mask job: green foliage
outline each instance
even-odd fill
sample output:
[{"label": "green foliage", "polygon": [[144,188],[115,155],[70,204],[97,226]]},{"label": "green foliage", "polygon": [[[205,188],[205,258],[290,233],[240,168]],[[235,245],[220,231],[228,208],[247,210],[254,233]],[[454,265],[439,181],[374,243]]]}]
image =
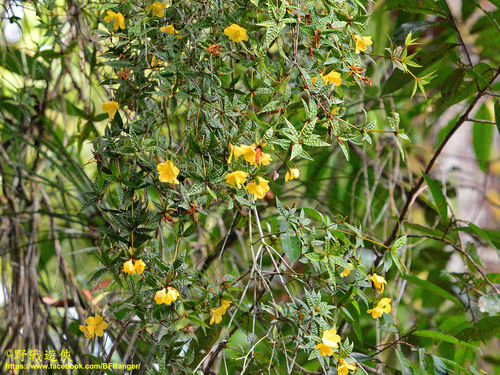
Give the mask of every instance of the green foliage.
[{"label": "green foliage", "polygon": [[[33,10],[43,43],[52,43],[52,50],[1,45],[0,69],[15,82],[4,87],[1,99],[2,245],[8,249],[4,272],[13,283],[11,301],[30,285],[42,285],[26,298],[53,305],[51,312],[31,305],[27,311],[45,339],[39,343],[53,349],[71,348],[74,361],[143,363],[142,374],[316,373],[347,372],[371,373],[412,374],[474,373],[495,363],[497,352],[481,358],[480,345],[498,333],[498,273],[486,268],[477,248],[498,246],[499,233],[459,217],[461,182],[435,175],[435,162],[461,125],[475,119],[471,143],[482,177],[495,174],[494,123],[498,121],[497,54],[491,54],[482,35],[497,32],[496,13],[471,2],[462,6],[463,19],[478,20],[467,39],[446,1],[385,1],[383,6],[360,0],[288,1],[235,0],[230,2],[194,0],[187,2],[146,2],[74,3],[75,12],[56,2],[36,4]],[[78,327],[94,315],[102,315],[109,325],[104,336],[86,339]],[[27,337],[11,338],[8,325],[0,325],[0,336],[23,347],[31,343]],[[463,261],[464,270],[457,269],[451,253]],[[18,263],[30,271],[25,285],[21,272]],[[20,301],[12,302],[12,311],[25,311]],[[77,316],[67,316],[68,304],[77,307]],[[119,12],[126,27],[114,27]],[[467,45],[474,35],[478,37],[474,50]],[[466,108],[447,114],[459,102]],[[105,114],[103,103],[118,109]],[[23,321],[6,313],[5,321]],[[494,195],[483,194],[495,208]],[[70,339],[66,323],[73,319]]]}]

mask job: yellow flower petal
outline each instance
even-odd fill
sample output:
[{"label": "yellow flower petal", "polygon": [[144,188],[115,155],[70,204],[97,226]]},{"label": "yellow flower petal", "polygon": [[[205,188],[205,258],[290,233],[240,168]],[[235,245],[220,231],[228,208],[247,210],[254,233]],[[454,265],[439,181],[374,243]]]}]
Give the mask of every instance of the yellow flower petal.
[{"label": "yellow flower petal", "polygon": [[350,370],[355,370],[357,366],[349,364],[343,358],[339,358],[339,361],[337,369],[338,375],[346,375],[348,374]]},{"label": "yellow flower petal", "polygon": [[285,176],[285,182],[292,180],[299,177],[299,170],[295,168],[291,169],[289,169]]},{"label": "yellow flower petal", "polygon": [[99,315],[95,315],[95,317],[88,317],[85,322],[86,322],[87,326],[79,326],[80,331],[84,332],[87,338],[94,338],[94,336],[103,336],[104,330],[108,327],[108,323],[104,321],[103,317]]},{"label": "yellow flower petal", "polygon": [[123,267],[123,271],[128,274],[132,274],[136,271],[135,270],[134,264],[132,259],[127,260],[129,261],[124,262]]},{"label": "yellow flower petal", "polygon": [[173,302],[179,297],[179,293],[175,288],[169,287],[168,286],[166,293],[163,297],[163,303],[169,305]]},{"label": "yellow flower petal", "polygon": [[135,270],[137,274],[142,274],[146,266],[146,264],[141,260],[143,259],[140,259],[135,262]]},{"label": "yellow flower petal", "polygon": [[163,302],[163,298],[166,294],[166,290],[165,288],[161,290],[156,292],[154,299],[157,304],[162,304]]},{"label": "yellow flower petal", "polygon": [[319,354],[324,357],[325,356],[331,356],[335,353],[334,352],[333,348],[323,343],[320,343],[316,345],[315,349],[319,349]]},{"label": "yellow flower petal", "polygon": [[177,177],[180,171],[173,163],[172,161],[168,160],[164,163],[161,163],[157,165],[157,169],[159,173],[159,180],[162,182],[175,184],[179,184]]},{"label": "yellow flower petal", "polygon": [[246,180],[247,175],[248,177],[248,173],[243,171],[237,171],[230,173],[226,176],[225,180],[229,185],[233,187],[237,186],[239,190],[243,186],[241,186]]},{"label": "yellow flower petal", "polygon": [[264,198],[266,194],[270,189],[268,183],[269,182],[261,177],[259,177],[259,182],[258,184],[254,182],[248,183],[245,188],[249,193],[253,194],[255,200]]},{"label": "yellow flower petal", "polygon": [[323,333],[322,342],[326,345],[331,347],[334,348],[338,347],[337,343],[341,341],[341,338],[337,333],[336,329],[332,328],[332,329],[324,331]]},{"label": "yellow flower petal", "polygon": [[103,111],[108,113],[109,117],[109,118],[114,119],[116,113],[119,109],[119,105],[116,101],[113,101],[109,102],[103,103],[102,108]]},{"label": "yellow flower petal", "polygon": [[246,33],[246,29],[243,28],[235,24],[230,25],[232,26],[227,27],[224,31],[225,35],[226,35],[230,38],[229,39],[235,42],[248,41],[248,37]]},{"label": "yellow flower petal", "polygon": [[384,289],[384,284],[387,284],[386,280],[381,276],[378,276],[375,272],[370,279],[373,283],[376,288],[379,289],[380,293],[383,293]]},{"label": "yellow flower petal", "polygon": [[163,17],[165,13],[163,9],[167,7],[167,3],[163,2],[159,3],[161,2],[156,1],[156,2],[149,6],[147,8],[148,11],[151,11],[152,15],[158,17]]},{"label": "yellow flower petal", "polygon": [[366,52],[368,46],[372,45],[373,43],[371,39],[371,37],[361,37],[357,35],[354,35],[354,39],[356,44],[355,54],[360,54],[360,52]]},{"label": "yellow flower petal", "polygon": [[162,28],[161,26],[160,31],[165,32],[171,34],[178,34],[179,32],[179,31],[175,29],[173,25],[168,25],[163,27]]},{"label": "yellow flower petal", "polygon": [[342,277],[346,277],[350,274],[352,269],[353,269],[353,265],[350,263],[349,262],[348,267],[344,268],[343,272],[339,275]]},{"label": "yellow flower petal", "polygon": [[340,86],[341,84],[341,74],[337,72],[333,71],[326,75],[319,74],[323,80],[325,85],[329,84],[333,84],[335,86]]}]

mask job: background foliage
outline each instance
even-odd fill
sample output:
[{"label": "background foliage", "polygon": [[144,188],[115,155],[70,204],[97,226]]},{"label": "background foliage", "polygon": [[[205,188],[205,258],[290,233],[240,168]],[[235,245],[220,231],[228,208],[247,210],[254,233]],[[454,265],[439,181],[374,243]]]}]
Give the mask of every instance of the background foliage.
[{"label": "background foliage", "polygon": [[[499,222],[498,95],[499,54],[492,42],[499,37],[498,6],[494,1],[249,1],[193,1],[171,1],[160,18],[148,9],[152,2],[62,2],[24,3],[24,17],[12,17],[6,2],[0,13],[23,26],[23,38],[17,43],[1,42],[0,69],[2,76],[0,124],[2,317],[0,327],[0,354],[7,349],[69,349],[74,363],[143,363],[134,373],[335,373],[339,357],[348,358],[361,373],[388,374],[498,373],[499,294],[500,270],[498,266]],[[263,178],[269,181],[270,191],[256,204],[246,189],[234,189],[225,182],[226,174],[240,169],[248,173],[247,183]],[[250,166],[241,156],[228,161],[233,146],[257,144],[273,158],[269,165]],[[90,341],[77,329],[87,316],[102,315],[109,324],[104,336]],[[321,357],[316,349],[324,331],[335,327],[342,340],[333,358]],[[178,186],[159,181],[156,165],[170,159],[180,170]],[[181,293],[171,306],[155,304],[155,292],[170,285]],[[367,312],[383,297],[391,298],[392,311],[375,320]],[[234,22],[247,30],[248,41],[232,42],[223,31]],[[122,265],[130,258],[143,260],[147,267],[142,275],[125,275]],[[212,309],[219,307],[222,299],[232,301],[220,324],[209,324]],[[103,21],[108,10],[125,15],[125,30]],[[355,54],[355,36],[372,36],[373,43],[364,54]],[[101,110],[102,103],[116,101],[121,107],[113,119]],[[381,294],[369,279],[373,273],[384,276],[388,284]],[[340,73],[342,85],[325,85],[320,74]],[[284,182],[285,174],[297,167],[300,177]],[[354,269],[348,277],[339,276],[350,262]],[[172,34],[159,29],[171,25],[179,32]],[[2,368],[10,359],[0,355]]]}]

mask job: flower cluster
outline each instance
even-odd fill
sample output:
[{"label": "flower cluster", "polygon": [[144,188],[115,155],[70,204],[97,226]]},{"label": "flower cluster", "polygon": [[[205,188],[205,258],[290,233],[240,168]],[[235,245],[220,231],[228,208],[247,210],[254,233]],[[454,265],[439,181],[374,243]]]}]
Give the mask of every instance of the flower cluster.
[{"label": "flower cluster", "polygon": [[387,313],[391,312],[391,304],[390,306],[391,299],[389,298],[382,298],[378,303],[376,307],[372,309],[367,310],[367,313],[371,313],[373,318],[376,319],[382,316],[384,314],[382,313]]},{"label": "flower cluster", "polygon": [[[338,344],[341,340],[341,337],[337,334],[337,330],[334,328],[332,328],[323,332],[322,342],[317,344],[315,348],[319,350],[319,353],[322,357],[327,356],[334,356],[334,349],[338,348]],[[339,358],[337,370],[339,375],[347,375],[350,370],[355,370],[357,366],[348,364],[344,358]]]},{"label": "flower cluster", "polygon": [[80,331],[84,333],[87,338],[94,338],[95,336],[102,337],[105,329],[108,327],[108,323],[104,321],[103,317],[99,315],[95,315],[95,317],[88,317],[85,322],[87,326],[79,325]]},{"label": "flower cluster", "polygon": [[[385,313],[391,312],[391,304],[390,306],[391,298],[383,298],[378,302],[377,306],[372,309],[367,310],[367,313],[371,313],[373,318],[376,319],[380,317]],[[370,279],[373,283],[376,289],[383,293],[384,289],[384,284],[386,285],[387,283],[384,277],[377,275],[375,272]]]},{"label": "flower cluster", "polygon": [[[272,160],[271,155],[262,151],[263,144],[255,145],[257,144],[247,145],[243,144],[237,147],[230,145],[230,155],[227,161],[229,165],[234,158],[235,162],[240,156],[243,156],[244,160],[252,166],[264,165],[265,166],[269,165]],[[245,188],[249,193],[253,195],[254,199],[262,199],[270,189],[268,183],[269,181],[260,176],[255,176],[254,181],[248,183]],[[232,187],[236,186],[239,190],[245,182],[248,175],[248,173],[243,171],[238,170],[227,174],[225,180]]]},{"label": "flower cluster", "polygon": [[142,274],[146,266],[146,264],[140,258],[139,260],[129,259],[128,261],[124,262],[123,267],[123,271],[128,274],[135,274],[133,273]]},{"label": "flower cluster", "polygon": [[331,356],[335,353],[333,349],[338,347],[338,343],[341,341],[341,337],[337,334],[337,330],[333,327],[332,329],[324,331],[322,338],[322,342],[316,345],[315,349],[319,349],[320,356]]},{"label": "flower cluster", "polygon": [[164,288],[161,290],[156,292],[154,299],[157,304],[161,304],[163,303],[167,305],[169,305],[173,302],[178,298],[180,294],[179,293],[176,289],[171,287],[166,287],[168,288]]}]

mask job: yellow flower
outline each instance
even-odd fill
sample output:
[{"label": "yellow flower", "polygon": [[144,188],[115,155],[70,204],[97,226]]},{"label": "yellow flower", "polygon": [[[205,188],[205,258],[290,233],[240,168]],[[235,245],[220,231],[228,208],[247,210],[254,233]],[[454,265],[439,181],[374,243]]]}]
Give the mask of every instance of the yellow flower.
[{"label": "yellow flower", "polygon": [[114,31],[118,30],[118,28],[125,29],[125,25],[124,18],[123,14],[119,13],[116,13],[112,11],[107,11],[108,16],[104,17],[104,21],[108,23],[112,21],[114,18]]},{"label": "yellow flower", "polygon": [[212,316],[209,324],[213,324],[214,322],[218,324],[222,321],[222,317],[226,312],[226,311],[229,306],[233,302],[222,299],[220,308],[212,309],[211,308]]},{"label": "yellow flower", "polygon": [[163,27],[162,28],[161,26],[160,31],[165,32],[171,34],[178,34],[179,32],[179,31],[175,29],[173,25],[168,25]]},{"label": "yellow flower", "polygon": [[354,35],[354,39],[356,44],[356,48],[355,52],[356,54],[360,54],[360,52],[366,52],[368,46],[372,45],[373,43],[371,39],[371,37],[361,37],[357,35]]},{"label": "yellow flower", "polygon": [[235,146],[233,146],[230,142],[228,148],[229,148],[230,154],[229,158],[227,159],[227,163],[230,164],[232,160],[234,154]]},{"label": "yellow flower", "polygon": [[343,358],[339,358],[339,361],[337,369],[338,375],[346,375],[348,374],[350,370],[356,370],[356,366],[354,365],[348,364]]},{"label": "yellow flower", "polygon": [[380,293],[383,293],[384,289],[384,284],[387,284],[386,280],[381,276],[376,275],[378,274],[373,274],[371,278],[370,278],[377,289],[379,289]]},{"label": "yellow flower", "polygon": [[141,260],[143,259],[140,259],[135,262],[135,270],[137,274],[142,274],[146,266],[146,264]]},{"label": "yellow flower", "polygon": [[266,194],[270,189],[268,183],[268,181],[261,177],[258,178],[259,182],[257,185],[255,182],[248,183],[245,188],[246,188],[249,193],[253,194],[255,200],[264,198]]},{"label": "yellow flower", "polygon": [[328,84],[332,84],[335,86],[340,86],[341,84],[341,77],[340,79],[341,74],[337,72],[333,71],[326,75],[320,74],[320,75],[323,80],[325,85]]},{"label": "yellow flower", "polygon": [[230,25],[232,26],[227,27],[224,31],[225,35],[226,35],[230,38],[229,39],[235,42],[248,41],[248,37],[245,29],[235,24]]},{"label": "yellow flower", "polygon": [[349,276],[350,273],[353,268],[353,266],[350,262],[348,265],[348,267],[344,268],[343,272],[339,275],[342,277],[346,277]]},{"label": "yellow flower", "polygon": [[151,62],[151,68],[154,70],[158,69],[160,67],[164,64],[164,61],[160,59],[157,59],[156,56],[153,56]]},{"label": "yellow flower", "polygon": [[333,349],[338,347],[337,343],[340,342],[341,338],[337,333],[336,329],[332,328],[332,329],[323,331],[322,343],[316,345],[315,349],[319,349],[320,356],[332,356],[334,352]]},{"label": "yellow flower", "polygon": [[375,319],[380,317],[384,314],[382,313],[387,313],[391,312],[391,304],[390,306],[391,299],[389,298],[382,298],[375,308],[367,310],[367,313],[371,313],[373,318]]},{"label": "yellow flower", "polygon": [[166,290],[165,288],[161,290],[156,292],[154,299],[157,304],[162,304],[163,302],[163,298],[166,294]]},{"label": "yellow flower", "polygon": [[292,180],[299,177],[299,170],[295,168],[293,169],[289,169],[285,176],[285,182]]},{"label": "yellow flower", "polygon": [[324,331],[323,334],[322,340],[323,344],[324,344],[333,348],[334,348],[338,347],[337,343],[341,341],[341,338],[337,333],[336,329],[332,328],[332,329]]},{"label": "yellow flower", "polygon": [[319,354],[322,356],[331,356],[335,353],[334,352],[333,348],[322,343],[320,343],[316,345],[315,349],[319,349]]},{"label": "yellow flower", "polygon": [[165,2],[161,2],[161,3],[157,1],[151,5],[147,7],[147,11],[152,11],[152,15],[158,17],[163,17],[164,15],[165,14],[163,9],[167,7],[167,3]]},{"label": "yellow flower", "polygon": [[241,146],[237,147],[233,147],[232,153],[234,154],[235,159],[242,155],[244,156],[244,159],[252,165],[255,165],[255,161],[256,157],[255,147],[242,144]]},{"label": "yellow flower", "polygon": [[254,166],[261,164],[264,165],[269,165],[270,161],[272,160],[271,155],[267,153],[263,153],[261,150],[261,145],[257,146],[255,143],[250,146],[242,144],[241,146],[237,147],[231,146],[231,153],[227,163],[231,163],[232,155],[237,159],[239,156],[243,155],[245,160],[251,165]]},{"label": "yellow flower", "polygon": [[99,337],[103,336],[104,331],[109,325],[103,319],[100,315],[95,315],[95,317],[88,317],[85,322],[87,326],[80,325],[79,328],[81,332],[84,332],[87,338],[94,338],[95,335]]},{"label": "yellow flower", "polygon": [[164,304],[169,305],[173,302],[179,297],[179,293],[176,289],[171,287],[167,287],[159,291],[157,291],[154,298],[156,303],[159,304],[166,303]]},{"label": "yellow flower", "polygon": [[[261,164],[265,166],[269,165],[272,160],[271,157],[271,155],[267,153],[262,153],[261,151],[260,164]],[[257,152],[257,156],[259,155],[258,151],[260,151],[260,149],[259,148]],[[257,158],[256,159],[257,161]]]},{"label": "yellow flower", "polygon": [[229,173],[226,177],[225,179],[227,183],[233,187],[236,185],[239,189],[241,188],[241,184],[242,184],[247,180],[245,180],[248,175],[248,173],[243,171],[234,171],[236,172]]},{"label": "yellow flower", "polygon": [[160,163],[157,165],[157,169],[159,173],[159,180],[162,182],[175,184],[179,184],[177,177],[180,171],[179,170],[170,160],[168,160],[164,163]]},{"label": "yellow flower", "polygon": [[128,274],[132,274],[136,271],[135,270],[134,264],[132,259],[127,260],[129,261],[124,262],[123,267],[124,272]]},{"label": "yellow flower", "polygon": [[109,118],[114,119],[116,113],[119,109],[119,105],[116,101],[113,101],[109,102],[103,103],[102,108],[103,111],[108,113],[109,117]]}]

